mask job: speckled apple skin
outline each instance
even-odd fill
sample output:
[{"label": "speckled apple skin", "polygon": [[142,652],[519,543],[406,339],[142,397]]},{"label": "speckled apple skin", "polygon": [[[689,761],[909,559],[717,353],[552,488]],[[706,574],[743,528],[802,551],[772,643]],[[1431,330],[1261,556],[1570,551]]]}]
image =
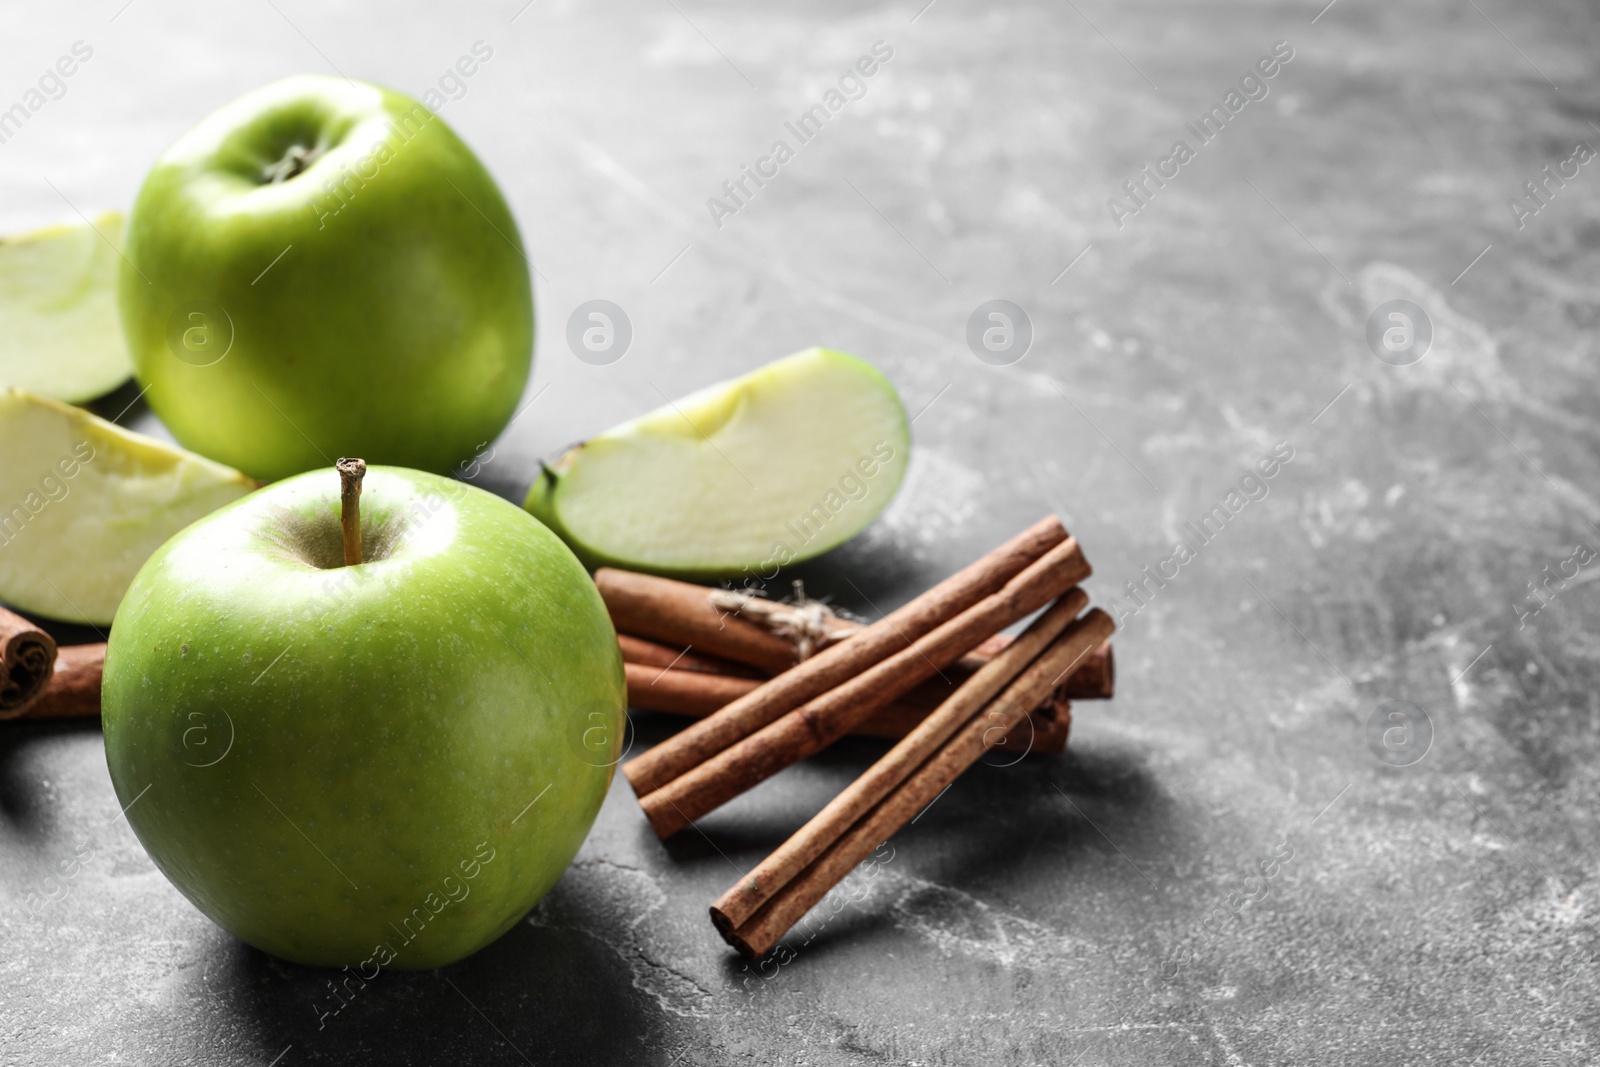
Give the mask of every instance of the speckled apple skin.
[{"label": "speckled apple skin", "polygon": [[495,496],[447,478],[404,469],[373,467],[360,498],[368,562],[339,567],[339,491],[334,470],[316,471],[270,486],[194,524],[163,546],[138,573],[116,617],[106,659],[103,720],[108,768],[130,823],[157,866],[198,909],[245,942],[289,961],[369,971],[432,968],[463,958],[502,935],[554,885],[574,857],[601,807],[620,751],[626,707],[623,668],[613,628],[593,583],[572,553],[536,519]]}]

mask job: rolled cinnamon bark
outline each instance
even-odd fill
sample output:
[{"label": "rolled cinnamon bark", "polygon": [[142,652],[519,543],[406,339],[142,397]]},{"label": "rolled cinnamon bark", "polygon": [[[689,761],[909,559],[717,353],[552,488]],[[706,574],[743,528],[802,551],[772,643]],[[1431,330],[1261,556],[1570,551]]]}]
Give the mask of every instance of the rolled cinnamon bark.
[{"label": "rolled cinnamon bark", "polygon": [[28,620],[0,606],[0,719],[19,717],[39,696],[51,676],[57,657],[57,644],[50,635]]},{"label": "rolled cinnamon bark", "polygon": [[14,719],[21,721],[67,718],[97,718],[100,713],[101,684],[106,646],[103,642],[85,645],[62,646],[55,661],[53,673],[40,695]]},{"label": "rolled cinnamon bark", "polygon": [[1050,756],[1063,754],[1067,749],[1072,718],[1070,702],[1060,700],[1052,700],[1037,707],[1019,723],[1007,732],[1004,737],[995,747],[996,751],[1026,755]]},{"label": "rolled cinnamon bark", "polygon": [[618,631],[666,642],[692,646],[694,651],[716,655],[776,673],[794,666],[797,661],[794,643],[761,626],[711,605],[709,587],[604,567],[595,571],[594,580]]},{"label": "rolled cinnamon bark", "polygon": [[[1113,647],[1109,641],[1091,652],[1059,686],[1052,698],[1065,701],[1113,699],[1115,685],[1115,665]],[[986,643],[948,667],[941,669],[940,675],[919,684],[904,699],[930,710],[949,697],[955,689],[1011,644],[1011,638],[1002,635],[999,641]]]},{"label": "rolled cinnamon bark", "polygon": [[[669,674],[682,670],[760,680],[768,677],[749,667],[716,657],[676,651],[664,644],[626,634],[618,634],[625,663],[652,666]],[[997,635],[941,672],[945,676],[931,679],[910,692],[904,699],[929,711],[951,694],[954,688],[1010,644],[1012,639],[1006,635]],[[1064,700],[1092,700],[1111,699],[1114,695],[1115,666],[1112,645],[1108,642],[1092,652],[1063,683],[1054,698]],[[646,702],[633,705],[646,710],[675,710],[655,708]],[[724,705],[706,706],[702,714],[708,714]]]},{"label": "rolled cinnamon bark", "polygon": [[[823,749],[864,720],[1004,628],[1023,619],[1063,593],[1082,601],[1074,613],[1087,605],[1087,595],[1073,588],[1091,572],[1074,538],[1068,537],[998,590],[903,649],[743,739],[639,799],[657,836],[665,838],[784,768]],[[747,702],[784,681],[785,674],[742,699]],[[740,705],[739,701],[695,726],[706,726]],[[848,649],[860,639],[859,635],[819,655]]]},{"label": "rolled cinnamon bark", "polygon": [[[827,648],[731,704],[622,766],[636,794],[642,797],[658,789],[813,698],[853,679],[989,596],[1050,551],[1069,540],[1059,520],[1053,515],[852,637]],[[656,636],[625,622],[619,628],[628,632]]]},{"label": "rolled cinnamon bark", "polygon": [[[666,670],[634,663],[625,663],[629,703],[632,708],[698,719],[709,715],[761,683],[753,679],[674,669]],[[1069,707],[1065,701],[1047,700],[1036,709],[1034,715],[1011,732],[1005,750],[1047,755],[1063,752],[1066,736],[1063,708]],[[853,736],[897,740],[913,730],[939,703],[911,700],[916,691],[869,717],[850,732]]]},{"label": "rolled cinnamon bark", "polygon": [[679,646],[675,648],[647,639],[619,632],[618,639],[624,662],[654,667],[658,670],[687,671],[760,680],[768,676],[756,669],[728,659],[694,651],[692,647]]},{"label": "rolled cinnamon bark", "polygon": [[913,731],[713,905],[712,913],[719,928],[732,929],[742,924],[905,779],[1022,674],[1037,680],[1049,666],[1033,666],[1087,604],[1087,596],[1064,596],[1037,619],[1020,638],[973,675]]},{"label": "rolled cinnamon bark", "polygon": [[[738,632],[723,642],[722,652],[714,655],[694,647],[693,636],[712,626],[706,610],[712,595],[722,590],[649,575],[608,569],[599,579],[605,582],[617,610],[611,615],[626,661],[751,676],[771,676],[794,664],[792,653],[776,670],[761,665],[779,661],[768,641],[748,645]],[[989,639],[953,665],[969,675],[1010,643],[1011,637],[1001,634]],[[830,637],[823,647],[841,641],[866,628],[867,624],[835,615],[827,621]],[[1081,677],[1080,691],[1072,694],[1073,699],[1110,699],[1109,682],[1099,683],[1104,692],[1089,692],[1091,662],[1087,660],[1074,677]],[[631,630],[643,611],[654,634],[649,636]],[[627,574],[625,583],[616,579],[619,574]],[[713,607],[725,620],[727,613]],[[744,619],[759,626],[759,620]],[[792,647],[792,639],[783,638]],[[641,600],[648,595],[648,605]]]},{"label": "rolled cinnamon bark", "polygon": [[761,680],[728,675],[660,668],[624,661],[629,707],[703,719],[762,684]]},{"label": "rolled cinnamon bark", "polygon": [[[925,746],[916,732],[906,738],[880,763],[893,768],[879,777],[872,772],[856,782],[780,849],[817,856],[781,885],[749,876],[711,907],[712,920],[726,940],[747,957],[760,958],[772,949],[785,932],[868,855],[927,806],[968,767],[996,744],[1000,732],[1026,717],[1039,692],[1047,692],[1062,671],[1108,637],[1115,628],[1111,616],[1095,608],[1074,624],[985,710],[972,718],[905,777],[898,762],[905,755]],[[775,871],[790,866],[782,859],[770,860]],[[931,721],[924,725],[930,736],[942,727]],[[753,913],[748,909],[750,899],[763,901]],[[896,783],[885,792],[881,789],[885,780]],[[747,915],[743,922],[733,922],[733,915]],[[874,805],[869,798],[882,795]]]}]

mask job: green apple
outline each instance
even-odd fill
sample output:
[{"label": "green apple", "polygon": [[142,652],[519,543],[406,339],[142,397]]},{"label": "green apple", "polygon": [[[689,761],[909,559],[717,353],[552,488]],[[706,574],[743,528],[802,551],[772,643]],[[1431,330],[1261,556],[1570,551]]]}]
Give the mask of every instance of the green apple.
[{"label": "green apple", "polygon": [[830,349],[812,348],[772,363],[742,377],[714,385],[616,427],[573,448],[547,466],[531,488],[524,506],[558,533],[585,562],[684,577],[772,576],[780,567],[818,555],[848,540],[872,522],[894,496],[904,477],[910,453],[909,423],[897,393],[880,371],[856,357]]},{"label": "green apple", "polygon": [[157,440],[117,426],[86,411],[9,388],[0,388],[0,600],[20,609],[54,619],[99,625],[110,623],[126,589],[141,566],[171,536],[199,518],[252,492],[255,483],[239,472]]},{"label": "green apple", "polygon": [[116,310],[116,280],[124,216],[111,211],[89,220],[0,239],[0,384],[15,386],[41,396],[72,402],[88,400],[109,392],[132,375],[132,367]]},{"label": "green apple", "polygon": [[118,293],[129,350],[152,407],[182,444],[267,481],[328,464],[341,455],[443,472],[470,458],[508,424],[529,375],[535,326],[529,268],[511,211],[485,167],[441,118],[405,95],[337,77],[296,76],[251,92],[209,116],[165,151],[148,174],[129,219]]},{"label": "green apple", "polygon": [[620,748],[626,691],[618,643],[600,596],[579,562],[549,531],[510,503],[463,483],[418,471],[374,466],[360,495],[363,561],[343,566],[338,475],[319,470],[273,485],[196,523],[162,547],[141,570],[117,614],[107,652],[103,690],[104,737],[111,777],[131,824],[157,866],[197,908],[245,942],[292,962],[355,968],[431,968],[465,957],[504,933],[555,883],[576,853],[602,804]]}]

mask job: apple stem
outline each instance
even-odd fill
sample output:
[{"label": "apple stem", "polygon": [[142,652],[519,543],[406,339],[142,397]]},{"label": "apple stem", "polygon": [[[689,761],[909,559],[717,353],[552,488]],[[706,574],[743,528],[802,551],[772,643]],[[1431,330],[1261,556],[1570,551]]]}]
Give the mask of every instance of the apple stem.
[{"label": "apple stem", "polygon": [[302,145],[297,144],[290,147],[283,159],[265,169],[264,175],[271,184],[280,184],[295,177],[308,168],[314,156],[313,151]]},{"label": "apple stem", "polygon": [[344,564],[348,567],[362,563],[362,540],[359,501],[363,479],[366,472],[366,462],[359,458],[340,458],[335,465],[341,480],[341,516]]}]

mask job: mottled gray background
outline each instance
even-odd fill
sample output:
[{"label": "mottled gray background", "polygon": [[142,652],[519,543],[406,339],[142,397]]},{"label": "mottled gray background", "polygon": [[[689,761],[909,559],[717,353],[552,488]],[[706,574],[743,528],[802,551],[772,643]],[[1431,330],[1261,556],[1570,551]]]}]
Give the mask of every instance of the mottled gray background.
[{"label": "mottled gray background", "polygon": [[[1061,512],[1099,570],[1091,590],[1107,604],[1276,442],[1292,446],[1294,460],[1119,633],[1120,694],[1113,704],[1079,704],[1070,755],[972,771],[903,834],[869,890],[782,967],[747,971],[710,930],[705,905],[870,762],[878,748],[849,744],[781,775],[663,848],[619,780],[577,864],[523,925],[475,958],[433,974],[385,974],[319,1032],[314,1007],[326,977],[246,949],[198,915],[157,873],[119,815],[93,726],[0,728],[0,1061],[19,1064],[528,1063],[1579,1064],[1600,1040],[1597,830],[1595,564],[1519,626],[1529,582],[1600,538],[1594,344],[1600,176],[1588,166],[1519,231],[1506,202],[1542,169],[1599,140],[1594,5],[1499,0],[1248,2],[811,3],[768,6],[677,0],[432,5],[98,0],[0,13],[0,103],[8,104],[77,39],[96,49],[68,89],[0,150],[0,230],[14,231],[129,202],[153,156],[196,119],[245,90],[293,71],[336,71],[421,94],[479,39],[495,54],[442,111],[500,178],[540,270],[536,403],[508,432],[480,481],[520,495],[541,456],[674,396],[817,342],[854,351],[884,367],[917,417],[914,472],[892,510],[857,542],[806,571],[811,587],[871,616],[902,601],[1050,509]],[[878,39],[895,51],[869,90],[719,230],[704,203]],[[1281,39],[1296,57],[1153,201],[1117,228],[1105,203]],[[1021,363],[993,368],[966,350],[967,315],[992,297],[1025,307],[1037,337]],[[626,308],[636,337],[620,363],[589,367],[565,348],[567,314],[595,297]],[[1432,349],[1408,368],[1379,363],[1363,339],[1371,310],[1404,297],[1432,320]],[[1367,745],[1367,721],[1389,699],[1420,706],[1435,736],[1420,763],[1389,767]],[[42,917],[14,906],[85,839],[100,852]],[[1283,841],[1294,851],[1260,898],[1251,873]],[[155,428],[138,405],[123,421]]]}]

